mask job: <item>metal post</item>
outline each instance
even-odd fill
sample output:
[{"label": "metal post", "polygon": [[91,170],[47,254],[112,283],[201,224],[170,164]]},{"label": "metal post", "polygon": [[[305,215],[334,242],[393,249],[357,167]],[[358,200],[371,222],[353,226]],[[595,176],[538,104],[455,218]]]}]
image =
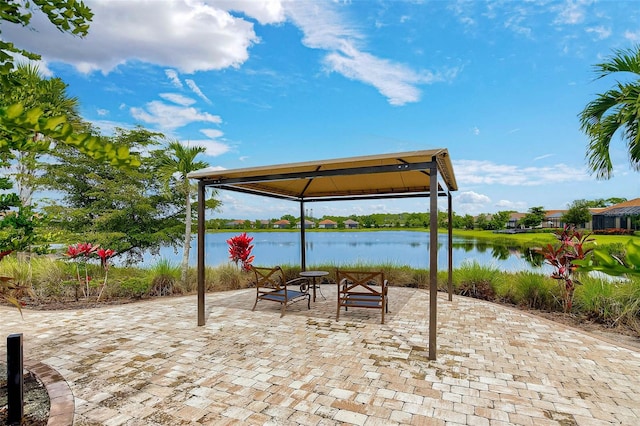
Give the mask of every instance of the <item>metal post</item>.
[{"label": "metal post", "polygon": [[7,380],[8,402],[8,410],[7,425],[22,424],[24,402],[23,395],[24,382],[23,371],[23,336],[20,332],[19,334],[12,334],[7,337]]},{"label": "metal post", "polygon": [[452,228],[453,215],[452,204],[452,197],[451,192],[447,192],[448,206],[448,301],[452,301],[453,289],[452,279],[453,271],[453,259]]},{"label": "metal post", "polygon": [[429,268],[430,274],[430,283],[429,300],[430,304],[429,313],[429,360],[436,360],[437,354],[436,340],[437,326],[437,263],[438,241],[438,235],[437,220],[438,216],[437,203],[438,192],[437,183],[437,166],[436,159],[433,157],[429,169],[430,181],[430,264]]},{"label": "metal post", "polygon": [[302,199],[300,202],[300,211],[301,229],[300,233],[301,255],[301,270],[304,271],[306,270],[306,248],[305,225],[305,221],[304,206],[304,202]]},{"label": "metal post", "polygon": [[198,313],[197,326],[204,326],[206,322],[205,318],[205,235],[205,192],[206,188],[203,181],[201,179],[198,183],[198,218],[197,241],[197,306]]}]

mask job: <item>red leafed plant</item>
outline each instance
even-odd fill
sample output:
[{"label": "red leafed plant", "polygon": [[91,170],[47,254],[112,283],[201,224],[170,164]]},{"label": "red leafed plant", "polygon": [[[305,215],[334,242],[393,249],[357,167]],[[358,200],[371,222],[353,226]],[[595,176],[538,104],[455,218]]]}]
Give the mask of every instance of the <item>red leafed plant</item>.
[{"label": "red leafed plant", "polygon": [[[24,304],[19,300],[21,295],[27,294],[28,295],[33,296],[32,292],[29,288],[15,284],[15,283],[12,277],[0,276],[0,300],[10,303],[16,307],[22,315],[22,311],[21,309]],[[11,250],[4,251],[0,251],[0,261],[6,256],[13,252]]]},{"label": "red leafed plant", "polygon": [[244,271],[250,270],[251,264],[255,258],[250,254],[254,246],[250,244],[253,240],[253,237],[249,237],[246,233],[242,234],[238,235],[231,238],[226,241],[229,246],[230,259],[237,265],[239,264]]},{"label": "red leafed plant", "polygon": [[[85,298],[89,297],[89,285],[92,278],[88,275],[87,261],[94,255],[101,259],[101,265],[105,272],[104,280],[100,287],[98,298],[99,301],[107,281],[108,267],[108,259],[112,257],[117,253],[113,250],[100,248],[100,245],[93,245],[90,243],[78,243],[73,245],[69,245],[65,255],[71,259],[76,261],[76,273],[78,284],[76,288],[76,300],[78,297],[77,291],[79,287],[82,287]],[[81,278],[80,273],[80,264],[84,265],[84,279]]]},{"label": "red leafed plant", "polygon": [[560,241],[560,245],[556,247],[550,244],[540,250],[546,262],[554,268],[551,278],[561,281],[564,285],[563,302],[564,311],[567,313],[571,312],[573,297],[576,285],[580,284],[579,280],[575,277],[575,273],[579,266],[573,262],[585,258],[594,248],[585,249],[585,245],[593,241],[589,234],[585,234],[576,230],[574,226],[566,225],[563,230],[556,233],[556,238]]},{"label": "red leafed plant", "polygon": [[101,262],[101,266],[102,266],[105,272],[104,276],[104,280],[100,288],[97,300],[99,301],[101,297],[107,282],[107,280],[109,265],[108,260],[116,254],[115,250],[109,249],[100,248],[96,251],[96,255],[100,258]]}]

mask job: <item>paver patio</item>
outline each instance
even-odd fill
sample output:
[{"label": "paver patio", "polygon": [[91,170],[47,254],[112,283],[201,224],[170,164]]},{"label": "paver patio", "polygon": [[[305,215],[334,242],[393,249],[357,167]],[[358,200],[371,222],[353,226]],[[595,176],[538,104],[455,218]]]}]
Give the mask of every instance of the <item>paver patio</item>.
[{"label": "paver patio", "polygon": [[[196,296],[178,297],[79,311],[25,311],[23,320],[15,309],[0,307],[0,334],[24,333],[26,359],[51,365],[66,379],[75,397],[75,425],[168,425],[213,424],[327,425],[344,424],[369,425],[411,424],[416,425],[640,425],[640,353],[564,326],[498,305],[460,297],[448,302],[444,294],[439,302],[438,360],[428,361],[428,291],[408,288],[390,288],[390,312],[381,326],[378,310],[353,309],[335,321],[336,295],[334,285],[326,285],[310,311],[303,302],[291,305],[282,319],[277,303],[260,302],[252,313],[255,289],[207,294],[205,327],[196,327]],[[0,356],[6,360],[6,348],[2,344]]]}]

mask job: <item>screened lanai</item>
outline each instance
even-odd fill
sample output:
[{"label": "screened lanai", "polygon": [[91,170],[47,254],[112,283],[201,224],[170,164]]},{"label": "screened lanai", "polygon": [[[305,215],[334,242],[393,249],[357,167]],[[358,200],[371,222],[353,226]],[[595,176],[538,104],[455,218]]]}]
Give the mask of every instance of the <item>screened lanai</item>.
[{"label": "screened lanai", "polygon": [[[430,229],[437,230],[438,197],[446,197],[446,209],[448,213],[448,267],[449,297],[451,301],[452,249],[452,192],[458,189],[448,149],[440,148],[426,150],[344,158],[226,170],[202,169],[189,174],[189,178],[198,180],[197,278],[198,284],[198,326],[205,325],[205,203],[204,203],[206,187],[291,201],[299,203],[300,223],[305,222],[305,204],[320,202],[421,197],[429,199]],[[429,295],[429,359],[436,359],[437,309],[437,262],[438,232],[430,232],[429,269],[430,280]],[[306,270],[305,227],[300,226],[300,264],[302,270]]]}]

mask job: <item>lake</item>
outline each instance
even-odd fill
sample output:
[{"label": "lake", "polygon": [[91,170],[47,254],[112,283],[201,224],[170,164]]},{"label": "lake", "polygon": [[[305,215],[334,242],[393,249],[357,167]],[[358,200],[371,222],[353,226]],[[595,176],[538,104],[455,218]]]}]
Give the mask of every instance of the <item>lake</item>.
[{"label": "lake", "polygon": [[[330,232],[306,232],[306,248],[307,266],[330,263],[338,266],[350,264],[390,264],[415,268],[428,269],[430,244],[428,232],[408,231],[385,231],[365,232],[334,231]],[[453,258],[454,268],[459,266],[464,262],[476,261],[481,264],[494,266],[505,271],[535,270],[540,271],[547,268],[534,267],[518,249],[501,246],[492,246],[485,243],[458,237],[453,237]],[[300,265],[300,232],[246,232],[253,237],[254,248],[252,253],[255,257],[254,265]],[[229,262],[227,240],[242,231],[208,233],[205,240],[206,264],[211,267]],[[182,250],[175,251],[171,248],[163,248],[157,256],[145,255],[143,266],[151,265],[163,258],[179,264],[182,258]],[[438,269],[447,269],[447,234],[438,234]],[[190,256],[190,264],[196,266],[196,240],[194,239]]]}]

